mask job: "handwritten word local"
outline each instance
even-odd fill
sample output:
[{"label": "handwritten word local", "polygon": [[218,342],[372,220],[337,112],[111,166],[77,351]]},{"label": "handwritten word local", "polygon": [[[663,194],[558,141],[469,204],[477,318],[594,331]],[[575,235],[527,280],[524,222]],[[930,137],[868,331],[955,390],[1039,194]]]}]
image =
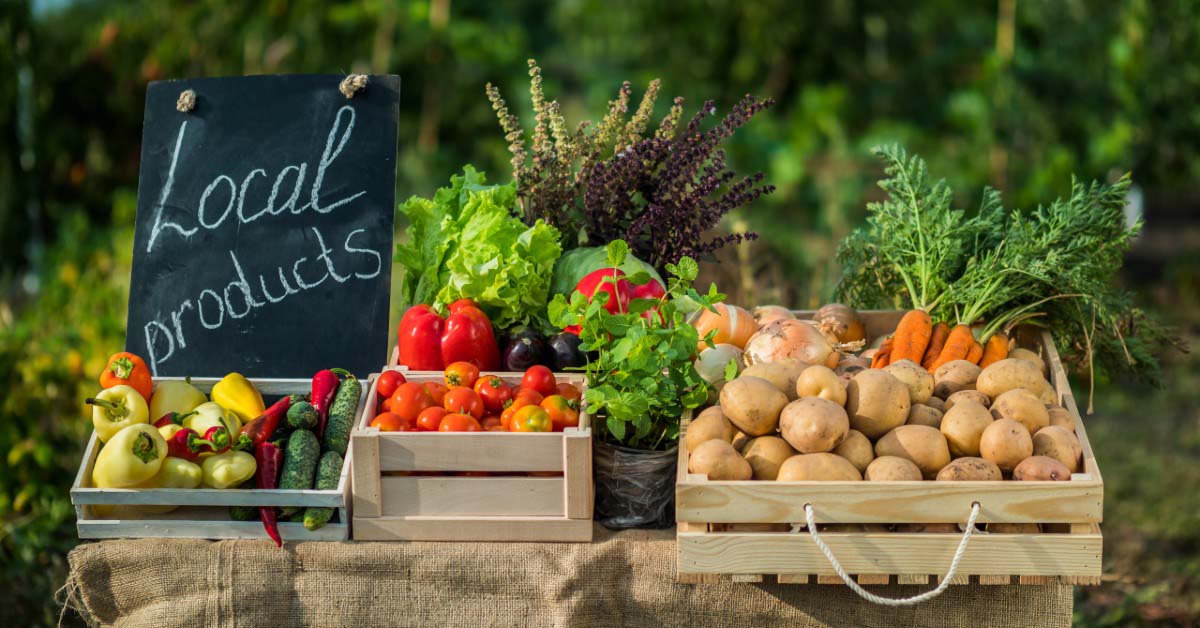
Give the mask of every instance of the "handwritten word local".
[{"label": "handwritten word local", "polygon": [[[189,311],[194,311],[196,319],[204,329],[217,330],[228,320],[243,318],[255,309],[281,302],[293,295],[316,288],[329,279],[341,284],[354,279],[366,280],[378,277],[383,268],[383,257],[380,252],[354,245],[354,239],[366,229],[355,229],[345,236],[340,249],[352,255],[375,258],[374,270],[367,272],[339,273],[321,229],[309,227],[314,237],[317,251],[312,260],[307,256],[297,258],[288,270],[283,265],[277,268],[278,288],[269,288],[266,274],[257,276],[262,298],[256,298],[255,286],[249,281],[235,252],[228,251],[234,277],[219,294],[215,289],[202,289],[195,300],[185,299],[170,313],[167,322],[162,317],[145,323],[143,330],[150,366],[156,376],[158,366],[172,357],[176,350],[188,347],[185,326]],[[245,212],[245,201],[248,188],[257,177],[267,177],[264,169],[256,168],[245,176],[239,189],[232,178],[223,174],[214,178],[201,195],[195,218],[197,226],[182,224],[164,215],[165,208],[179,206],[169,204],[180,152],[184,143],[187,121],[181,123],[165,184],[155,209],[155,217],[145,252],[150,253],[163,235],[173,232],[187,240],[201,229],[216,229],[234,214],[242,225],[268,215],[276,216],[286,211],[296,215],[310,209],[324,215],[366,193],[361,191],[325,205],[320,202],[320,190],[327,169],[339,155],[350,137],[354,126],[355,114],[351,107],[343,106],[337,113],[318,164],[311,188],[310,199],[305,205],[298,205],[309,164],[287,165],[276,177],[265,207],[248,216]],[[210,216],[209,201],[220,186],[229,188],[229,200],[219,213]],[[293,188],[288,198],[276,207],[280,189],[290,172],[296,173]],[[324,270],[318,278],[312,269],[305,270],[306,263]],[[345,128],[339,132],[345,116]]]}]

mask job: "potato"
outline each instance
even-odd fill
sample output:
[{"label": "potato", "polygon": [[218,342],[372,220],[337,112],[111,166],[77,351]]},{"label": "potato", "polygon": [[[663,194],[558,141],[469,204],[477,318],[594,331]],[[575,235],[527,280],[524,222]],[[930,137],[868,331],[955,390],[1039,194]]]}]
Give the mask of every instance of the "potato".
[{"label": "potato", "polygon": [[846,401],[846,388],[842,381],[834,371],[823,365],[815,365],[809,367],[802,372],[796,382],[795,393],[799,398],[816,397],[828,400],[840,406],[844,406]]},{"label": "potato", "polygon": [[[731,442],[735,434],[735,430],[732,424],[720,410],[718,405],[705,410],[688,425],[685,436],[685,447],[689,453],[702,443],[709,440],[718,439]],[[715,412],[711,411],[715,408]]]},{"label": "potato", "polygon": [[1031,456],[1020,462],[1013,470],[1013,479],[1019,481],[1069,481],[1072,477],[1069,469],[1056,459],[1046,456]]},{"label": "potato", "polygon": [[938,410],[944,414],[945,410],[945,401],[942,397],[932,396],[923,404]]},{"label": "potato", "polygon": [[1060,399],[1052,384],[1046,380],[1042,380],[1042,389],[1038,396],[1039,400],[1044,404],[1056,404],[1060,402]]},{"label": "potato", "polygon": [[980,456],[994,463],[1004,472],[1011,472],[1019,462],[1032,455],[1033,448],[1031,436],[1023,424],[1011,419],[1001,419],[992,423],[984,430],[980,443]]},{"label": "potato", "polygon": [[1075,433],[1075,423],[1074,418],[1070,411],[1060,406],[1052,406],[1047,408],[1049,423],[1052,426],[1061,426]]},{"label": "potato", "polygon": [[1081,468],[1082,448],[1080,443],[1073,432],[1068,428],[1060,426],[1046,426],[1033,434],[1033,456],[1046,456],[1059,461],[1072,473],[1079,472]]},{"label": "potato", "polygon": [[845,439],[831,452],[849,460],[860,472],[864,472],[867,467],[874,458],[874,449],[872,443],[860,431],[850,429]]},{"label": "potato", "polygon": [[919,425],[902,425],[889,432],[876,443],[876,456],[896,456],[908,459],[917,465],[926,479],[933,479],[936,475],[951,459],[946,440],[942,433],[931,427]]},{"label": "potato", "polygon": [[908,425],[924,425],[935,428],[939,428],[943,419],[943,415],[942,411],[930,406],[923,404],[915,404],[911,406],[906,422]]},{"label": "potato", "polygon": [[924,403],[932,396],[934,385],[933,376],[922,366],[911,360],[905,359],[890,364],[883,369],[892,374],[902,381],[910,389],[910,403]]},{"label": "potato", "polygon": [[731,444],[723,440],[715,439],[701,443],[690,455],[688,461],[688,473],[706,474],[709,480],[719,481],[724,480],[750,480],[753,474],[751,465],[735,450]]},{"label": "potato", "polygon": [[788,443],[778,436],[761,436],[749,440],[742,451],[742,455],[750,465],[755,480],[775,480],[783,462],[797,453]]},{"label": "potato", "polygon": [[745,446],[751,438],[745,433],[740,431],[736,431],[731,443],[738,452],[743,451]]},{"label": "potato", "polygon": [[743,374],[725,386],[721,391],[720,398],[722,411],[736,427],[750,436],[758,436],[768,434],[776,430],[781,411],[788,402],[788,396],[768,381],[760,378]]},{"label": "potato", "polygon": [[921,470],[917,465],[908,459],[896,456],[881,456],[873,460],[864,471],[864,479],[868,481],[919,481],[923,479]]},{"label": "potato", "polygon": [[817,453],[815,454],[800,454],[787,459],[780,468],[777,478],[778,481],[862,481],[862,474],[846,459],[830,453]]},{"label": "potato", "polygon": [[1027,361],[1037,366],[1038,371],[1042,373],[1043,377],[1049,377],[1049,372],[1046,362],[1036,353],[1028,349],[1022,348],[1015,348],[1009,352],[1007,358],[1016,359]]},{"label": "potato", "polygon": [[834,371],[842,383],[844,387],[855,374],[870,367],[871,360],[861,355],[846,354],[842,354]]},{"label": "potato", "polygon": [[940,429],[946,440],[951,454],[955,457],[969,456],[976,457],[980,455],[980,443],[984,432],[993,422],[993,418],[986,407],[972,400],[966,400],[957,404],[946,413],[941,422]]},{"label": "potato", "polygon": [[1042,532],[1038,523],[1005,523],[995,522],[986,524],[986,532],[997,534],[1034,534]]},{"label": "potato", "polygon": [[893,375],[881,369],[869,369],[860,372],[852,379],[847,389],[847,398],[846,409],[849,415],[850,426],[872,439],[879,438],[892,429],[903,424],[906,420],[911,406],[909,388]]},{"label": "potato", "polygon": [[933,373],[935,384],[933,395],[945,399],[954,393],[963,390],[975,388],[977,378],[981,371],[979,366],[966,360],[956,360],[945,363]]},{"label": "potato", "polygon": [[1012,389],[998,396],[992,403],[990,412],[995,419],[1013,419],[1023,424],[1031,434],[1036,434],[1038,430],[1049,425],[1049,415],[1043,403],[1025,389]]},{"label": "potato", "polygon": [[987,408],[991,406],[991,400],[984,394],[976,390],[969,389],[965,389],[954,393],[944,401],[944,412],[948,412],[953,406],[963,400],[971,400]]},{"label": "potato", "polygon": [[786,360],[777,362],[760,363],[745,368],[742,372],[743,376],[757,377],[771,383],[788,397],[789,401],[797,399],[796,383],[801,373],[808,367],[807,363],[796,360]]},{"label": "potato", "polygon": [[1015,388],[1023,388],[1037,396],[1042,392],[1044,379],[1040,371],[1035,364],[1027,361],[1013,358],[1007,358],[994,363],[981,371],[976,382],[976,389],[994,399],[1006,392]]},{"label": "potato", "polygon": [[963,457],[954,460],[940,470],[935,479],[939,481],[999,481],[1003,479],[1000,469],[993,463],[982,458],[974,457]]},{"label": "potato", "polygon": [[782,410],[779,426],[780,433],[785,440],[800,453],[818,453],[829,452],[844,440],[849,430],[849,422],[847,414],[843,407],[831,401],[818,397],[807,397],[790,403]]}]

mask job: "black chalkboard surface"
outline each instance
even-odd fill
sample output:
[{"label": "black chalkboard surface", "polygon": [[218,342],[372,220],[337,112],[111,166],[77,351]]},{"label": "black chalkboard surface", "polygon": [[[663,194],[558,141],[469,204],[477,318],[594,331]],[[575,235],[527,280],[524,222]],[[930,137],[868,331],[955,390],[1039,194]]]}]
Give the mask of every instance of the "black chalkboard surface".
[{"label": "black chalkboard surface", "polygon": [[[397,144],[399,76],[371,75],[366,87],[348,99],[338,89],[345,75],[281,75],[151,82],[147,92],[126,344],[126,349],[144,357],[156,376],[221,376],[234,370],[250,377],[308,377],[321,368],[341,367],[363,376],[386,363]],[[196,94],[195,107],[187,113],[176,109],[180,94],[189,88]]]}]

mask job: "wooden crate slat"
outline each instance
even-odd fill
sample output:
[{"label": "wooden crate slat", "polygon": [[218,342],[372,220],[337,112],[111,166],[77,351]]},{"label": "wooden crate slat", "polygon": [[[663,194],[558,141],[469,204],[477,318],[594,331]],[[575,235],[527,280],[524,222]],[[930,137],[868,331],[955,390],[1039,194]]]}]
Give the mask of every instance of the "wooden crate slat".
[{"label": "wooden crate slat", "polygon": [[415,477],[396,477],[384,476],[382,480],[381,517],[427,515],[465,515],[488,516],[514,515],[531,516],[562,516],[565,509],[562,478],[533,478]]},{"label": "wooden crate slat", "polygon": [[587,542],[592,539],[592,520],[568,519],[564,517],[526,517],[508,516],[486,517],[461,517],[437,516],[433,517],[397,517],[355,518],[353,534],[354,539],[362,541],[409,541],[413,540],[525,542]]},{"label": "wooden crate slat", "polygon": [[[143,519],[121,520],[96,519],[78,522],[78,534],[81,539],[152,538],[183,538],[260,540],[270,540],[260,521],[245,522],[224,520],[204,521],[188,521]],[[309,531],[300,523],[285,523],[279,523],[280,538],[285,541],[346,541],[349,537],[349,525],[330,522],[317,531]]]},{"label": "wooden crate slat", "polygon": [[594,502],[592,478],[592,444],[590,431],[577,428],[567,428],[564,432],[563,465],[564,469],[564,480],[562,484],[563,498],[566,505],[566,518],[592,520]]}]

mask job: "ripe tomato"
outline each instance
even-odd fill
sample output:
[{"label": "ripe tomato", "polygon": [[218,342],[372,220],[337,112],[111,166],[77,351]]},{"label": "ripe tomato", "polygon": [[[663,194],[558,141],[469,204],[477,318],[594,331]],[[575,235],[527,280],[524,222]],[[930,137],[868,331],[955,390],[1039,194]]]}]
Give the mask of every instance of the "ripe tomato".
[{"label": "ripe tomato", "polygon": [[392,370],[382,372],[377,380],[377,394],[381,397],[386,399],[392,396],[398,386],[408,381],[400,371]]},{"label": "ripe tomato", "polygon": [[579,423],[579,413],[577,409],[577,404],[560,395],[551,395],[543,400],[540,407],[547,412],[552,422],[554,431],[561,431],[567,427],[577,427]]},{"label": "ripe tomato", "polygon": [[541,365],[535,365],[526,370],[523,376],[521,384],[521,388],[534,390],[545,396],[556,394],[557,388],[557,384],[554,376],[548,367]]},{"label": "ripe tomato", "polygon": [[489,412],[497,413],[502,411],[512,398],[512,389],[500,378],[494,375],[484,375],[477,380],[474,386],[474,390],[484,402],[485,409]]},{"label": "ripe tomato", "polygon": [[409,431],[413,429],[414,423],[406,420],[398,415],[390,412],[385,412],[378,415],[371,421],[370,426],[378,429],[383,432]]},{"label": "ripe tomato", "polygon": [[436,405],[440,406],[443,404],[445,395],[449,388],[440,382],[425,382],[423,385],[429,393]]},{"label": "ripe tomato", "polygon": [[520,408],[514,404],[510,404],[502,413],[500,417],[501,419],[501,427],[503,431],[512,431],[511,424],[511,420],[513,416]]},{"label": "ripe tomato", "polygon": [[510,431],[523,432],[551,432],[553,427],[549,414],[544,410],[537,406],[526,406],[517,410],[510,420]]},{"label": "ripe tomato", "polygon": [[543,395],[533,389],[522,388],[514,394],[510,407],[518,408],[530,405],[539,405],[543,399]]},{"label": "ripe tomato", "polygon": [[470,388],[474,385],[479,376],[479,368],[470,362],[461,361],[450,364],[445,370],[444,375],[444,380],[447,386],[451,388],[458,386]]},{"label": "ripe tomato", "polygon": [[445,395],[443,405],[450,413],[457,413],[468,414],[478,420],[484,416],[484,404],[479,395],[469,388],[461,386],[452,388]]},{"label": "ripe tomato", "polygon": [[439,406],[430,406],[420,413],[415,422],[416,428],[422,431],[437,431],[442,420],[448,413],[445,409]]},{"label": "ripe tomato", "polygon": [[482,427],[476,418],[469,415],[458,413],[449,413],[444,416],[439,424],[438,431],[445,432],[469,432],[482,431]]},{"label": "ripe tomato", "polygon": [[555,392],[569,400],[581,400],[582,396],[580,389],[573,384],[569,383],[559,383]]},{"label": "ripe tomato", "polygon": [[484,431],[499,431],[503,429],[500,416],[492,415],[484,418],[480,423]]},{"label": "ripe tomato", "polygon": [[420,412],[434,404],[433,400],[426,389],[418,383],[412,382],[407,382],[398,386],[389,400],[391,406],[387,410],[398,415],[408,421],[415,421]]}]

